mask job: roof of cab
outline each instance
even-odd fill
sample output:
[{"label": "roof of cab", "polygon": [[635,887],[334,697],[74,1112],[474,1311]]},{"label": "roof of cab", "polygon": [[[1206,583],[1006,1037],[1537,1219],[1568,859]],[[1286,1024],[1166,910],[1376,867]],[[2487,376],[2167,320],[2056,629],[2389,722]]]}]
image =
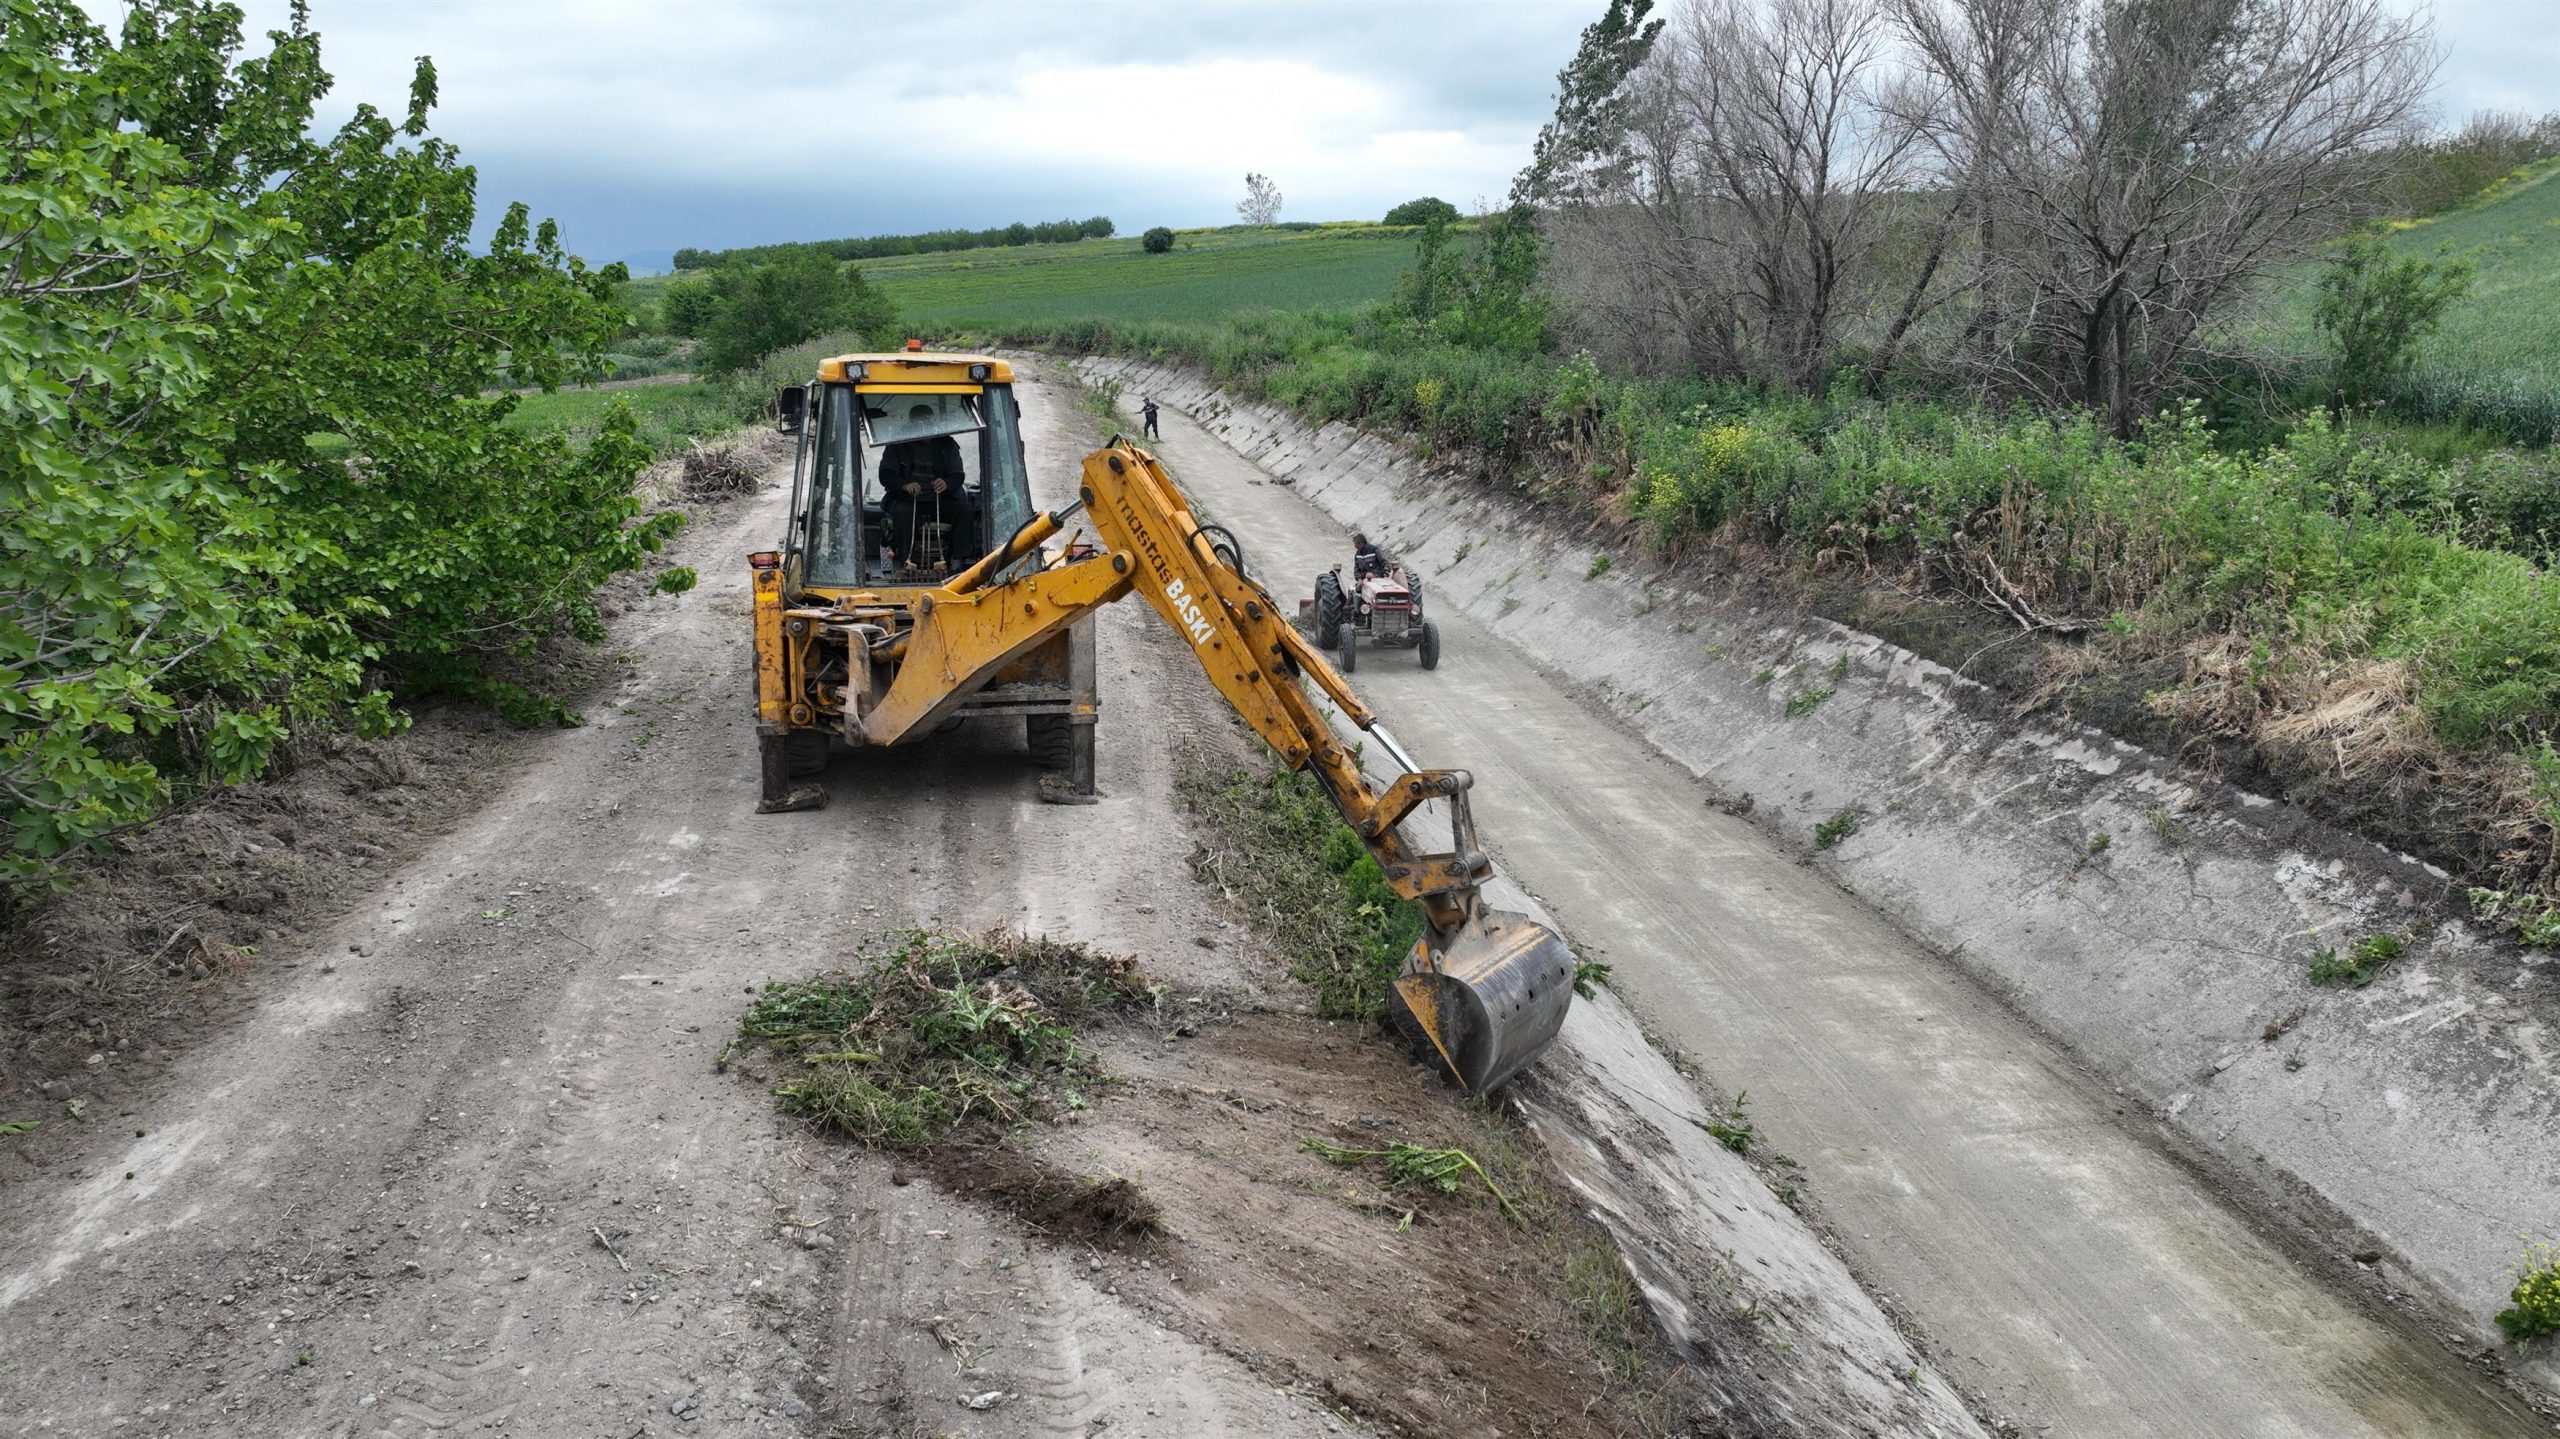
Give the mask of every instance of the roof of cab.
[{"label": "roof of cab", "polygon": [[[1012,383],[1014,375],[1007,361],[980,354],[914,351],[852,353],[823,359],[818,365],[820,381],[843,382],[854,377],[850,367],[861,365],[861,378],[870,382],[901,385]],[[969,373],[972,366],[987,366],[984,380],[973,380]]]}]

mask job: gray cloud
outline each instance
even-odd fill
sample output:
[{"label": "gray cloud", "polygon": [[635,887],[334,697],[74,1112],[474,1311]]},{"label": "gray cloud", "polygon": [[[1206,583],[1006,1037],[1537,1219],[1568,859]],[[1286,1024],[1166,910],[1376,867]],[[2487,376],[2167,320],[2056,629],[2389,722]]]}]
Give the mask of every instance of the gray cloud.
[{"label": "gray cloud", "polygon": [[[718,5],[658,0],[314,0],[314,23],[338,82],[331,122],[361,100],[396,110],[417,54],[436,58],[443,93],[435,124],[481,172],[484,215],[517,198],[560,220],[573,246],[598,259],[649,250],[1109,214],[1126,229],[1230,220],[1246,168],[1273,174],[1294,218],[1367,217],[1423,192],[1467,205],[1500,197],[1550,107],[1553,77],[1604,0],[1083,0],[951,0],[929,5],[750,0]],[[2550,0],[2440,0],[2441,108],[2560,109],[2560,32]],[[286,0],[246,0],[254,29],[282,22]],[[86,0],[109,19],[118,0]]]}]

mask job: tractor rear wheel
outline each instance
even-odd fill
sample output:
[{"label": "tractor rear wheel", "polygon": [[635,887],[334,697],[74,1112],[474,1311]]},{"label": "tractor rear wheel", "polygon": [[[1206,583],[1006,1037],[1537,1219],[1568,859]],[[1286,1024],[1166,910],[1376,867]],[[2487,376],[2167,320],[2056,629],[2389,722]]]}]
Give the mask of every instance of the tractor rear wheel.
[{"label": "tractor rear wheel", "polygon": [[1435,669],[1440,657],[1440,636],[1435,623],[1426,621],[1422,625],[1419,646],[1419,657],[1420,667],[1425,670]]},{"label": "tractor rear wheel", "polygon": [[1033,714],[1025,717],[1028,746],[1034,764],[1042,770],[1061,771],[1069,769],[1074,757],[1071,718],[1062,714]]},{"label": "tractor rear wheel", "polygon": [[1345,605],[1343,592],[1338,579],[1332,572],[1319,574],[1315,583],[1316,642],[1319,649],[1329,650],[1337,647],[1341,633]]}]

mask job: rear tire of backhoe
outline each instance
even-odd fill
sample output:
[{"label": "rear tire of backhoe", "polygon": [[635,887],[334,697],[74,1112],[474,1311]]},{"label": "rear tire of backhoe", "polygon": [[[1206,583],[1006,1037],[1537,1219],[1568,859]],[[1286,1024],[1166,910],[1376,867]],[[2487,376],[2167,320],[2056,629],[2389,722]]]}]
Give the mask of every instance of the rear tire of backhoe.
[{"label": "rear tire of backhoe", "polygon": [[1425,670],[1435,669],[1440,657],[1440,637],[1435,623],[1426,620],[1422,626],[1419,644],[1419,666]]},{"label": "rear tire of backhoe", "polygon": [[1345,599],[1338,580],[1330,571],[1319,575],[1316,580],[1314,604],[1317,648],[1325,650],[1336,649],[1341,633]]},{"label": "rear tire of backhoe", "polygon": [[1066,715],[1035,714],[1025,717],[1028,747],[1035,766],[1046,771],[1065,771],[1071,768],[1074,756],[1074,738],[1071,718]]}]

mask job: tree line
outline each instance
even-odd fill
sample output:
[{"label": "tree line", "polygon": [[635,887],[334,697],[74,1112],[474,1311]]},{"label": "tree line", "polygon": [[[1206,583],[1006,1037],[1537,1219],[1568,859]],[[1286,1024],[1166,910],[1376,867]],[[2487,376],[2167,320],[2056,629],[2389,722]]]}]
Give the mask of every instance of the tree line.
[{"label": "tree line", "polygon": [[441,691],[480,695],[530,715],[557,708],[491,677],[488,662],[563,631],[601,637],[593,587],[656,551],[682,518],[642,515],[631,482],[648,456],[619,419],[583,448],[506,426],[514,401],[491,391],[595,376],[621,322],[621,265],[593,271],[565,251],[555,227],[511,205],[484,246],[472,244],[476,180],[453,146],[427,133],[436,75],[422,60],[404,107],[361,106],[332,134],[308,128],[331,79],[299,12],[261,54],[244,54],[239,10],[203,0],[136,0],[111,34],[70,0],[0,0],[0,475],[0,906],[73,854],[199,787],[253,775],[311,729],[396,730],[398,697]]},{"label": "tree line", "polygon": [[813,253],[839,262],[1018,245],[1066,243],[1088,238],[1108,238],[1116,233],[1113,220],[1099,215],[1083,220],[1066,219],[1034,223],[1016,222],[1006,226],[980,230],[948,229],[912,234],[782,243],[725,249],[680,248],[674,252],[672,267],[680,272],[714,269],[732,265],[773,263]]}]

